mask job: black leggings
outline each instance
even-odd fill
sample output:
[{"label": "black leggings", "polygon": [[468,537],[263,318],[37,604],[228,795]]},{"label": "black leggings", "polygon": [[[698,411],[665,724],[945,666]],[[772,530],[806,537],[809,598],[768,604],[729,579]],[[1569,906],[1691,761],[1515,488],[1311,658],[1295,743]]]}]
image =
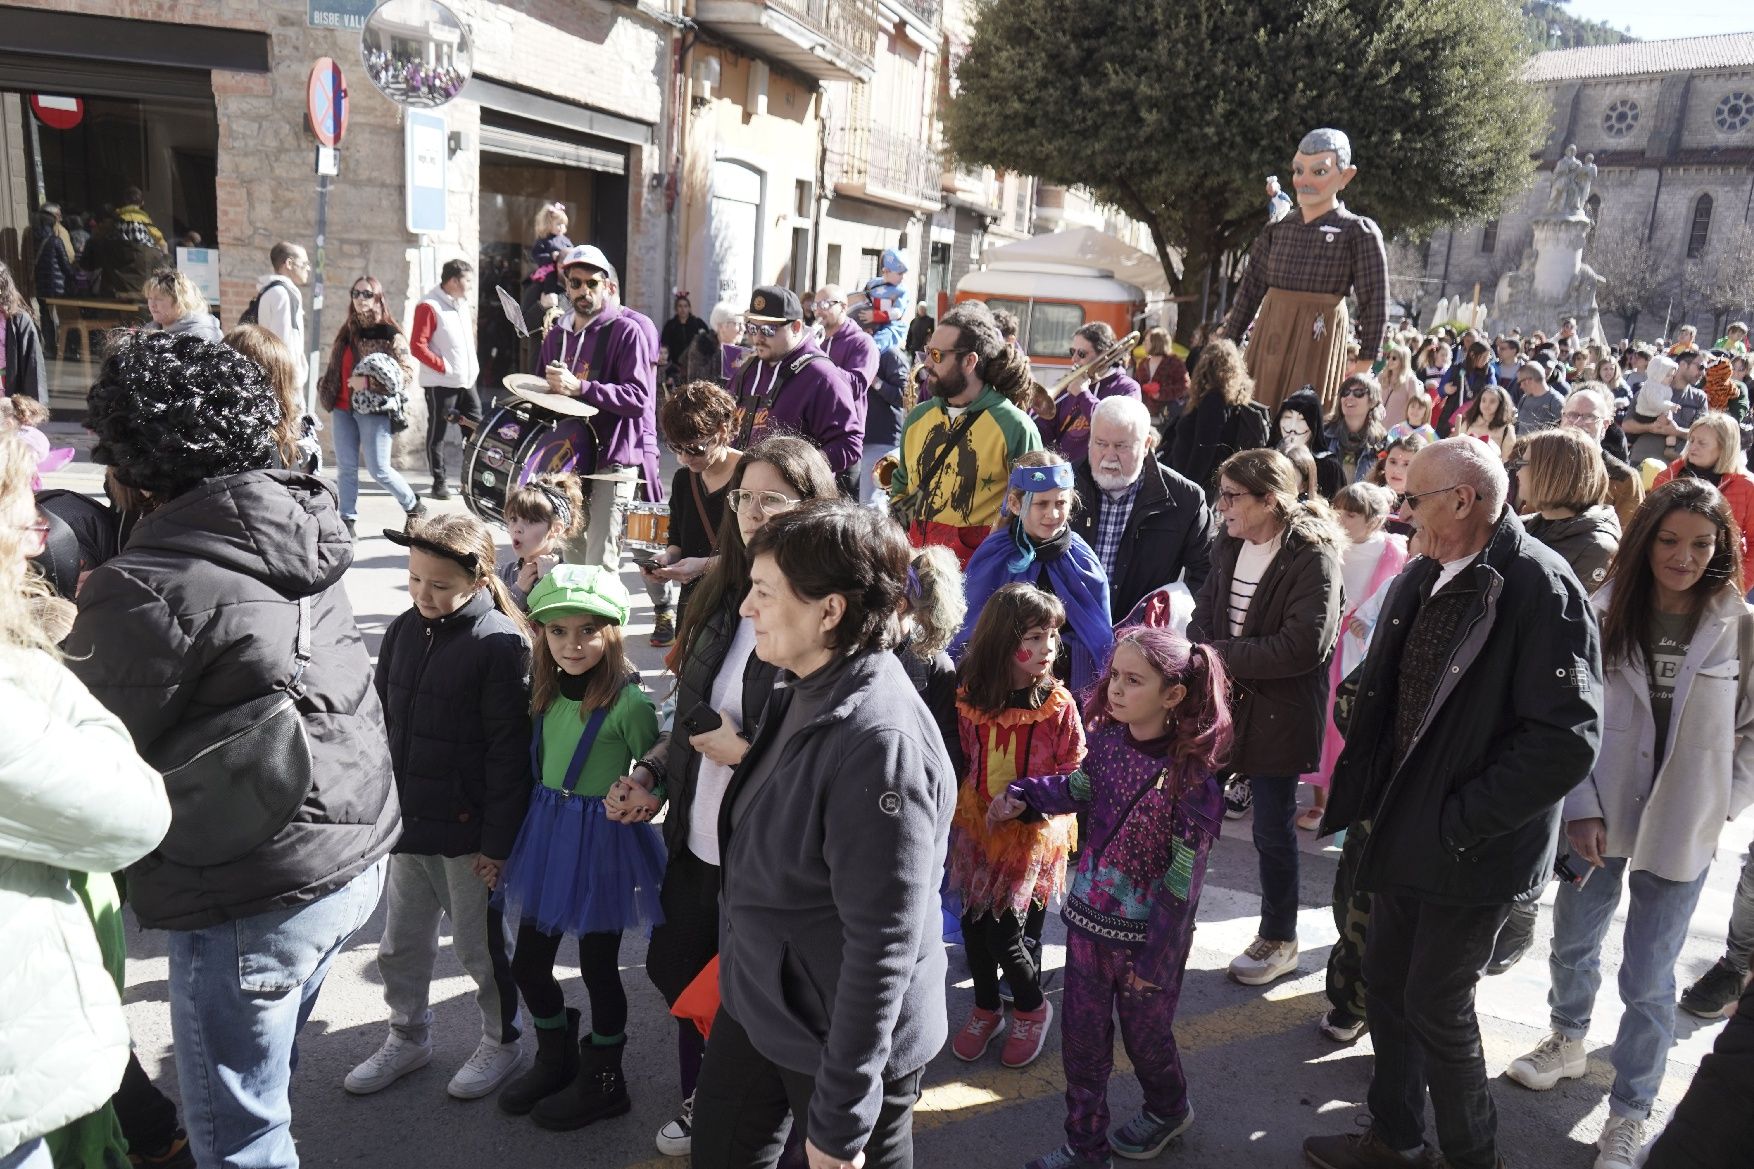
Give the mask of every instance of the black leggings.
[{"label": "black leggings", "polygon": [[976,1006],[987,1011],[998,1010],[1002,1004],[997,987],[1000,969],[1010,983],[1015,1009],[1034,1012],[1043,1001],[1038,969],[1023,942],[1023,926],[1015,914],[1008,911],[995,916],[990,913],[963,916],[962,923],[965,954],[971,973]]},{"label": "black leggings", "polygon": [[[606,1038],[622,1035],[626,1029],[628,1006],[619,971],[620,932],[581,934],[578,939],[581,974],[590,1002],[590,1031]],[[562,937],[542,932],[530,920],[520,924],[512,966],[513,977],[534,1019],[553,1018],[565,1014],[565,997],[553,972]]]}]

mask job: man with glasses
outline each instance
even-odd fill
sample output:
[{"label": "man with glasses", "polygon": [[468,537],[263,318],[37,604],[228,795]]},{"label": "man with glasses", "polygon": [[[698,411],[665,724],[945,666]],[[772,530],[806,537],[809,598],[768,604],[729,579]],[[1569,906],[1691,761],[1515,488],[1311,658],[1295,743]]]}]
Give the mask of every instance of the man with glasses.
[{"label": "man with glasses", "polygon": [[847,294],[836,284],[827,284],[816,293],[814,304],[816,319],[824,330],[826,356],[847,378],[861,422],[862,441],[861,456],[853,481],[858,499],[868,501],[875,490],[871,472],[877,460],[894,448],[899,431],[901,394],[905,381],[908,360],[897,346],[880,353],[874,340],[849,316]]},{"label": "man with glasses", "polygon": [[858,497],[854,478],[861,459],[864,431],[863,411],[848,377],[807,337],[800,299],[794,291],[773,285],[755,288],[746,318],[745,342],[752,347],[754,357],[738,370],[729,389],[738,406],[732,446],[742,451],[771,434],[784,430],[810,440],[822,451],[844,496]]},{"label": "man with glasses", "polygon": [[1202,488],[1150,457],[1155,441],[1144,402],[1122,397],[1099,402],[1091,418],[1088,457],[1073,466],[1077,501],[1071,528],[1094,549],[1107,575],[1111,613],[1119,622],[1140,600],[1160,587],[1182,580],[1196,594],[1207,577],[1215,523]]},{"label": "man with glasses", "polygon": [[[1602,678],[1599,638],[1586,593],[1562,558],[1526,534],[1506,502],[1509,479],[1496,451],[1472,438],[1453,438],[1426,447],[1412,461],[1398,515],[1417,529],[1424,550],[1390,586],[1360,676],[1344,751],[1335,769],[1322,834],[1367,821],[1375,825],[1358,858],[1357,888],[1371,894],[1372,909],[1364,961],[1368,1015],[1376,1059],[1368,1098],[1371,1126],[1361,1133],[1308,1138],[1303,1146],[1310,1163],[1328,1169],[1403,1169],[1440,1151],[1447,1164],[1474,1169],[1498,1164],[1497,1128],[1475,1009],[1475,987],[1514,900],[1544,886],[1552,876],[1562,800],[1592,769],[1599,745]],[[1438,1151],[1425,1148],[1426,1088],[1435,1109]]]},{"label": "man with glasses", "polygon": [[892,513],[908,527],[910,541],[916,546],[935,544],[950,548],[964,565],[1000,518],[1000,509],[1012,464],[1020,455],[1043,446],[1035,424],[1013,402],[1021,397],[1029,383],[1027,358],[1004,341],[990,309],[980,301],[965,301],[948,310],[932,333],[924,352],[924,398],[904,420],[898,465],[889,487]]},{"label": "man with glasses", "polygon": [[1518,414],[1516,428],[1519,436],[1554,427],[1560,423],[1566,396],[1548,384],[1548,369],[1540,361],[1530,361],[1522,366],[1518,373],[1518,388],[1521,396],[1517,404]]},{"label": "man with glasses", "polygon": [[1615,420],[1616,412],[1613,395],[1605,384],[1595,381],[1586,381],[1577,385],[1566,399],[1561,416],[1561,425],[1584,433],[1602,449],[1605,459],[1610,458],[1623,463],[1629,458],[1627,440]]},{"label": "man with glasses", "polygon": [[[1069,347],[1069,356],[1074,367],[1090,361],[1113,347],[1117,339],[1114,329],[1105,322],[1092,322],[1081,327],[1075,333]],[[1099,401],[1118,396],[1141,400],[1140,384],[1126,371],[1127,356],[1123,354],[1108,369],[1099,371],[1089,379],[1089,387]]]},{"label": "man with glasses", "polygon": [[[309,359],[305,330],[302,287],[310,280],[312,269],[306,251],[302,246],[286,241],[275,243],[270,250],[271,273],[258,279],[257,291],[253,304],[253,321],[279,338],[291,352],[298,385],[302,394],[305,389],[308,375]],[[252,318],[250,310],[246,308],[244,319]]]},{"label": "man with glasses", "polygon": [[[642,485],[645,500],[663,502],[655,419],[658,331],[650,319],[620,303],[618,273],[599,247],[587,244],[571,248],[559,263],[565,293],[574,311],[560,318],[543,339],[537,362],[553,392],[579,399],[598,410],[587,422],[596,442],[596,474],[632,472],[610,480],[586,480],[590,501],[586,531],[565,550],[568,562],[600,565],[610,572],[620,571],[620,534],[615,505],[631,502]],[[672,627],[670,583],[649,578],[646,583],[655,611],[654,641]]]}]

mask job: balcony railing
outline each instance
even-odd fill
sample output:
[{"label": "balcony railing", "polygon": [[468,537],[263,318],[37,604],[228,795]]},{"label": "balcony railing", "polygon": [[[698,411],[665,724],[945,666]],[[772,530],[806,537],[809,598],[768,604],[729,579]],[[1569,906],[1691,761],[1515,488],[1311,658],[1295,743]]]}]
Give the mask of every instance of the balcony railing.
[{"label": "balcony railing", "polygon": [[940,205],[943,162],[938,152],[920,141],[881,126],[838,126],[833,138],[838,161],[837,190],[911,208],[930,209]]},{"label": "balcony railing", "polygon": [[879,28],[875,0],[766,0],[769,6],[786,14],[820,35],[841,54],[856,61],[874,63]]},{"label": "balcony railing", "polygon": [[868,81],[874,72],[879,28],[875,0],[696,0],[695,19],[703,26],[711,27],[761,53],[776,58],[818,80]]}]

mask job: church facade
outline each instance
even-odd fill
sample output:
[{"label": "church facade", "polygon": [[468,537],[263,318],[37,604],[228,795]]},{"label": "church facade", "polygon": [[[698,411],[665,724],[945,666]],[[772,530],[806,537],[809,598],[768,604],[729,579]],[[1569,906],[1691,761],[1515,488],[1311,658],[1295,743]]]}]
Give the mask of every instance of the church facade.
[{"label": "church facade", "polygon": [[[1549,212],[1555,165],[1563,166],[1568,146],[1576,144],[1579,159],[1592,155],[1595,173],[1585,209],[1593,222],[1584,259],[1609,273],[1618,258],[1643,246],[1660,277],[1643,306],[1635,331],[1648,339],[1690,320],[1705,335],[1715,314],[1699,294],[1671,296],[1669,288],[1688,269],[1696,276],[1725,261],[1754,211],[1754,34],[1727,34],[1664,41],[1636,42],[1545,52],[1532,58],[1525,76],[1550,98],[1552,113],[1536,174],[1529,188],[1495,220],[1440,230],[1423,246],[1400,249],[1393,292],[1406,308],[1421,308],[1424,322],[1440,297],[1467,303],[1478,284],[1480,299],[1490,307],[1501,280],[1524,268],[1534,241],[1535,220]],[[1605,287],[1600,298],[1603,331],[1613,340],[1624,336],[1626,327]],[[1490,331],[1553,329],[1558,321],[1489,319]]]}]

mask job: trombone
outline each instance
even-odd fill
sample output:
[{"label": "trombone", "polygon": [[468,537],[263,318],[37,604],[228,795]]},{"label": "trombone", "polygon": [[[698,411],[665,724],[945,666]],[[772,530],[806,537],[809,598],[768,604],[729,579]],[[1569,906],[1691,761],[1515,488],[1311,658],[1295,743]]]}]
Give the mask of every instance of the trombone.
[{"label": "trombone", "polygon": [[1044,418],[1052,418],[1057,411],[1057,399],[1079,381],[1111,366],[1120,360],[1139,343],[1140,333],[1134,330],[1085,362],[1072,368],[1049,388],[1038,383],[1032,397],[1035,413]]}]

